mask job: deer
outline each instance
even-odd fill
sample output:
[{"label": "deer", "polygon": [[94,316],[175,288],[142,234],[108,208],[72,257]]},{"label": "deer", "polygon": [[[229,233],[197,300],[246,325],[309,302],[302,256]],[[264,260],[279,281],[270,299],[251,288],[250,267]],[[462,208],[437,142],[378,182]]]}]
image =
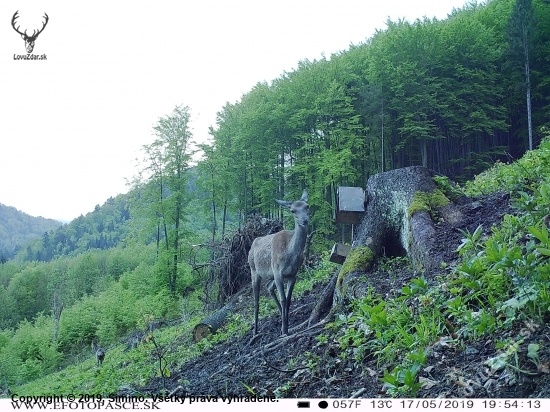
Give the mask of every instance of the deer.
[{"label": "deer", "polygon": [[[248,257],[250,267],[254,300],[254,336],[258,335],[258,319],[260,291],[262,280],[269,281],[267,288],[278,308],[282,317],[281,333],[283,337],[288,334],[289,311],[293,289],[297,278],[297,273],[303,262],[304,258],[303,252],[306,242],[309,217],[308,195],[305,189],[300,200],[293,202],[274,200],[281,206],[290,210],[293,215],[295,223],[295,230],[285,230],[272,234],[254,239]],[[280,303],[275,292],[275,286],[281,299]],[[284,284],[287,281],[287,292],[285,296]]]},{"label": "deer", "polygon": [[92,340],[92,348],[95,354],[97,362],[97,366],[100,367],[104,360],[106,352],[103,348],[98,346],[95,340]]},{"label": "deer", "polygon": [[15,28],[16,20],[18,17],[18,11],[16,11],[12,18],[11,24],[13,28],[17,33],[21,35],[22,38],[25,42],[25,46],[27,53],[32,53],[34,48],[35,42],[40,33],[44,30],[49,20],[48,14],[44,13],[45,22],[43,22],[43,27],[39,30],[33,30],[33,35],[27,35],[27,29],[23,33],[19,29],[20,26],[16,27]]}]

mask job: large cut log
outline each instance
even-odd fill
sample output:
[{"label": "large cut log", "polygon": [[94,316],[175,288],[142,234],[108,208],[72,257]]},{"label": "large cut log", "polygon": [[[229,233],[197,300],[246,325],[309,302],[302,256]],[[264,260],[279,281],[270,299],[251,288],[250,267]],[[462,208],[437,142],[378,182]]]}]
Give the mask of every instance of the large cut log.
[{"label": "large cut log", "polygon": [[194,328],[193,332],[193,336],[195,343],[197,343],[211,334],[215,333],[225,322],[227,318],[233,311],[235,307],[235,303],[231,302],[226,305],[212,314],[208,317],[197,324]]},{"label": "large cut log", "polygon": [[336,286],[335,295],[336,301],[345,291],[348,277],[355,272],[365,273],[376,259],[382,255],[391,257],[400,256],[409,256],[415,269],[421,271],[433,269],[440,266],[442,260],[435,246],[435,229],[432,217],[438,208],[449,204],[449,200],[437,186],[433,179],[435,172],[419,166],[413,166],[377,174],[368,179],[366,187],[366,210],[351,249],[340,271]]}]

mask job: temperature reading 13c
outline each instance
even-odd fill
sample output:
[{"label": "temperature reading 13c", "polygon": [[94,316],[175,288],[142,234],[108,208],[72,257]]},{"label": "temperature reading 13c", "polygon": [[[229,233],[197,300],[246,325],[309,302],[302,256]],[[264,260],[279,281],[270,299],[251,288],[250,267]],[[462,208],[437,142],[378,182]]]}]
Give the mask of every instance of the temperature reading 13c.
[{"label": "temperature reading 13c", "polygon": [[373,409],[388,409],[392,408],[392,401],[390,400],[371,400],[370,403]]}]

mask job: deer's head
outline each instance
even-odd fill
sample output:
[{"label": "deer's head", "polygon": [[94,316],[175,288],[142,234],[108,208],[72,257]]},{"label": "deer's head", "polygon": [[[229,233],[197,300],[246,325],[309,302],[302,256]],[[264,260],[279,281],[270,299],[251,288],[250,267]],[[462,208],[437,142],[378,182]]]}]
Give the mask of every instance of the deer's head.
[{"label": "deer's head", "polygon": [[27,53],[32,53],[36,39],[41,32],[43,31],[47,24],[49,19],[48,14],[44,13],[45,22],[44,22],[42,27],[39,31],[33,30],[33,35],[27,35],[27,30],[24,32],[19,31],[19,26],[16,28],[15,26],[16,20],[19,16],[18,15],[18,11],[16,11],[12,18],[12,23],[11,21],[12,26],[17,33],[19,33],[25,42],[25,46]]},{"label": "deer's head", "polygon": [[300,200],[294,202],[290,202],[279,200],[275,200],[278,204],[286,208],[290,209],[291,213],[292,213],[296,223],[301,226],[307,226],[309,222],[309,207],[307,203],[308,199],[308,195],[305,189]]}]

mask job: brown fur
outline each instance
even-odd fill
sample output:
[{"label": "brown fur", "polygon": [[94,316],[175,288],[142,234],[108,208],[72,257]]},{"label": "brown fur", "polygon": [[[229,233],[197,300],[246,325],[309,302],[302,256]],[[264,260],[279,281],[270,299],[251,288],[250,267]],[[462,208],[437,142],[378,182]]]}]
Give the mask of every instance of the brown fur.
[{"label": "brown fur", "polygon": [[[288,316],[292,292],[298,271],[303,262],[303,252],[307,235],[307,225],[309,221],[309,208],[307,204],[307,194],[305,190],[301,199],[295,202],[276,201],[282,206],[290,209],[295,219],[295,229],[291,231],[286,230],[270,235],[258,238],[253,241],[248,257],[248,261],[251,269],[252,281],[255,303],[255,314],[254,335],[258,332],[259,295],[262,279],[269,281],[267,288],[279,308],[282,318],[282,326],[281,330],[283,335],[288,334]],[[280,303],[274,290],[276,286],[281,300]],[[284,289],[285,280],[288,285],[286,295]]]}]

